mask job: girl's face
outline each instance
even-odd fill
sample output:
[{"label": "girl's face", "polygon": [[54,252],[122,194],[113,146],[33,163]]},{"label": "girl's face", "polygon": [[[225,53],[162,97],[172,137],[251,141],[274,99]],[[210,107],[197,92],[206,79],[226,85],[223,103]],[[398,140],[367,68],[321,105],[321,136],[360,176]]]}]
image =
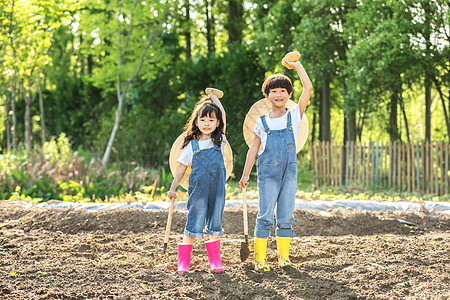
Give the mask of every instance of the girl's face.
[{"label": "girl's face", "polygon": [[274,108],[282,108],[286,106],[287,102],[291,96],[292,94],[293,93],[288,93],[287,89],[283,88],[273,88],[275,89],[270,89],[270,90],[267,96],[271,103]]},{"label": "girl's face", "polygon": [[213,111],[210,115],[206,115],[202,117],[201,116],[201,112],[196,120],[196,125],[202,133],[203,136],[209,137],[216,129],[220,124],[220,122],[216,117],[215,113]]}]

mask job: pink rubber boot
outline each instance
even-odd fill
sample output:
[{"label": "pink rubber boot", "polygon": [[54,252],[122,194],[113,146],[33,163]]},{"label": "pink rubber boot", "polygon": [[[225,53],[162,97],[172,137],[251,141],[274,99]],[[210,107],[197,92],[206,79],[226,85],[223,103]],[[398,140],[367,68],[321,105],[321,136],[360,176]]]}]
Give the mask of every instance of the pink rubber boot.
[{"label": "pink rubber boot", "polygon": [[189,272],[190,262],[192,249],[193,245],[178,244],[178,273],[182,273]]},{"label": "pink rubber boot", "polygon": [[221,261],[220,246],[220,240],[216,240],[218,241],[213,241],[205,242],[205,244],[210,262],[211,270],[214,273],[220,273],[224,272]]}]

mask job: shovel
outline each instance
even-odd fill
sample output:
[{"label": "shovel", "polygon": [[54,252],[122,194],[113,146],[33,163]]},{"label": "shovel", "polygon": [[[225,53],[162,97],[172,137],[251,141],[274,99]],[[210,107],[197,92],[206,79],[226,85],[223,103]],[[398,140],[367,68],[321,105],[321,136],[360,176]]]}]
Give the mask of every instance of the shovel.
[{"label": "shovel", "polygon": [[174,205],[175,199],[172,199],[169,211],[169,213],[167,221],[165,237],[164,242],[163,254],[167,253],[166,252],[167,246],[169,239],[171,224],[174,209]]},{"label": "shovel", "polygon": [[241,242],[240,257],[242,262],[243,262],[249,257],[251,250],[251,245],[248,240],[248,226],[247,209],[246,188],[243,191],[243,216],[244,230],[245,242]]}]

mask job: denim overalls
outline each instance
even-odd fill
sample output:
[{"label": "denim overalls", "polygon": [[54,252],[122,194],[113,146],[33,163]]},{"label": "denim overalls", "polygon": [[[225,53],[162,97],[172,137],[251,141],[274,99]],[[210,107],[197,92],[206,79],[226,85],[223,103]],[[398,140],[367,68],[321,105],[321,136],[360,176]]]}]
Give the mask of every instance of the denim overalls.
[{"label": "denim overalls", "polygon": [[255,236],[259,238],[264,238],[270,236],[270,230],[273,226],[275,204],[276,206],[276,219],[277,223],[276,236],[283,237],[292,237],[294,232],[292,226],[294,219],[293,212],[297,187],[297,161],[295,140],[291,120],[291,113],[288,111],[286,128],[279,130],[270,130],[266,122],[265,115],[261,117],[262,123],[267,134],[267,138],[264,152],[258,156],[257,165],[257,173],[259,196],[259,212],[257,216],[255,231]]},{"label": "denim overalls", "polygon": [[192,164],[192,170],[189,179],[187,210],[188,208],[187,221],[185,231],[185,235],[199,239],[203,236],[203,231],[206,220],[206,232],[212,236],[217,237],[223,234],[222,222],[222,218],[225,202],[226,189],[225,191],[226,171],[223,156],[220,148],[216,145],[212,148],[200,150],[199,147],[198,138],[191,141],[193,153]]}]

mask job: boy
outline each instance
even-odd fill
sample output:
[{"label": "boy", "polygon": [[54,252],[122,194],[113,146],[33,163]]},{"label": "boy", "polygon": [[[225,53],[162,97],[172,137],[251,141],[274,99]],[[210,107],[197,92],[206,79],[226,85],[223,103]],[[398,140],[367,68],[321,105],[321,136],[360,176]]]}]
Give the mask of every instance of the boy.
[{"label": "boy", "polygon": [[291,62],[284,60],[289,69],[296,69],[304,89],[295,108],[290,111],[287,110],[286,105],[293,92],[292,82],[287,76],[280,74],[271,75],[264,82],[262,86],[262,93],[271,103],[271,113],[258,119],[253,130],[256,135],[248,152],[242,176],[239,184],[242,191],[247,187],[250,173],[257,157],[257,174],[259,197],[259,211],[256,222],[254,247],[255,251],[255,271],[271,271],[266,262],[267,239],[273,226],[274,212],[276,206],[276,215],[277,227],[276,232],[278,253],[279,257],[278,262],[280,267],[297,267],[289,261],[290,242],[293,235],[292,225],[294,221],[293,212],[297,187],[297,167],[296,146],[301,122],[312,91],[312,84],[303,66],[299,61]]}]

